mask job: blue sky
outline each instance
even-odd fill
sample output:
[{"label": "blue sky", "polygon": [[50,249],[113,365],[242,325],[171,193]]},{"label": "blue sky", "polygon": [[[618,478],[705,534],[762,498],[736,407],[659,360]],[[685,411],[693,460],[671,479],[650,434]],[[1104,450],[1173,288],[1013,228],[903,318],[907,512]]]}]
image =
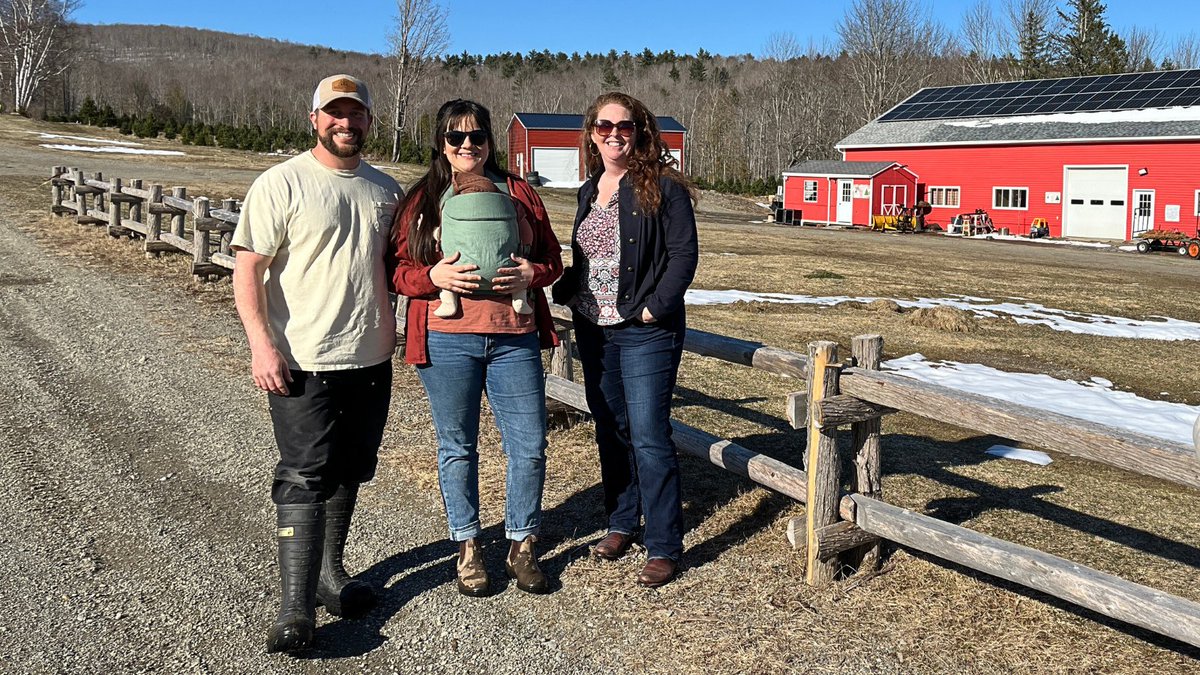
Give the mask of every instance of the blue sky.
[{"label": "blue sky", "polygon": [[[717,54],[760,54],[771,33],[789,32],[801,41],[832,49],[836,42],[835,28],[851,0],[641,0],[543,0],[536,2],[484,0],[446,0],[450,13],[451,52],[492,53],[536,50],[594,52],[674,49],[678,53],[695,53],[700,47]],[[386,49],[385,34],[395,14],[395,0],[362,0],[343,2],[304,0],[205,0],[198,2],[163,2],[159,0],[84,0],[74,19],[83,23],[132,23],[189,26],[364,52],[381,52]],[[1108,22],[1119,30],[1132,25],[1158,30],[1168,44],[1180,33],[1198,29],[1197,23],[1178,19],[1193,16],[1192,3],[1181,0],[1108,0]],[[971,2],[960,0],[923,0],[942,22],[954,28]],[[1002,0],[991,0],[999,8]]]}]

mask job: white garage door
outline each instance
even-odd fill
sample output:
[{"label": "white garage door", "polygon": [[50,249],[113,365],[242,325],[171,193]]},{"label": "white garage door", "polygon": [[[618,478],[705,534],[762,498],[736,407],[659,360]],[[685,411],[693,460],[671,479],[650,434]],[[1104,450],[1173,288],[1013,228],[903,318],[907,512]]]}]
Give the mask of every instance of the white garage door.
[{"label": "white garage door", "polygon": [[1099,167],[1095,168],[1067,168],[1064,201],[1064,236],[1073,237],[1114,239],[1125,240],[1127,235],[1127,213],[1126,202],[1128,191],[1128,168],[1117,168]]},{"label": "white garage door", "polygon": [[671,156],[675,159],[676,163],[675,167],[681,171],[683,170],[683,167],[681,161],[682,154],[681,150],[675,149],[670,149],[669,152]]},{"label": "white garage door", "polygon": [[582,184],[579,178],[580,165],[578,152],[578,148],[533,148],[531,152],[533,161],[531,169],[538,172],[540,178],[545,185],[553,187],[578,187]]}]

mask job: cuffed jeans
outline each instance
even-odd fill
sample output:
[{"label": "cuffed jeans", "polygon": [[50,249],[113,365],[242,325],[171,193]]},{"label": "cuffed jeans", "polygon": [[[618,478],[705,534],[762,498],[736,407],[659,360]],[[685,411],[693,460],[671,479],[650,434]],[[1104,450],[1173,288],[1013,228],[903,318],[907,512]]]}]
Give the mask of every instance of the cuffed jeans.
[{"label": "cuffed jeans", "polygon": [[537,332],[518,334],[464,334],[432,332],[427,333],[428,364],[416,369],[428,395],[438,439],[438,476],[452,541],[463,541],[480,535],[478,472],[478,438],[482,391],[486,390],[488,400],[501,435],[503,452],[507,455],[505,529],[507,539],[518,541],[538,532],[541,524],[541,504],[545,477],[546,415],[544,375]]},{"label": "cuffed jeans", "polygon": [[649,324],[633,321],[602,328],[576,312],[574,326],[584,376],[587,401],[594,419],[609,530],[632,535],[644,514],[645,526],[644,541],[649,557],[679,561],[683,548],[683,522],[679,466],[670,425],[671,402],[685,337],[685,318],[682,311],[663,321]]},{"label": "cuffed jeans", "polygon": [[340,485],[355,485],[371,480],[374,474],[389,407],[392,379],[392,366],[389,360],[370,367],[343,370],[314,372],[292,370],[288,396],[269,394],[268,399],[280,460],[276,466],[272,490],[272,498],[275,504],[305,504],[325,502]]}]

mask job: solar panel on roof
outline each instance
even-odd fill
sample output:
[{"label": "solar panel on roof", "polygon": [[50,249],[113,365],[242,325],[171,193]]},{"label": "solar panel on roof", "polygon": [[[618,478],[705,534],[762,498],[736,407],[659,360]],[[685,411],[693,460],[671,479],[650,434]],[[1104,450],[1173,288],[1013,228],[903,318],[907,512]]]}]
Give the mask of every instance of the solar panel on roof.
[{"label": "solar panel on roof", "polygon": [[951,86],[922,89],[880,117],[880,122],[1046,114],[1053,112],[1091,112],[1163,107],[1200,105],[1200,69],[1139,73]]}]

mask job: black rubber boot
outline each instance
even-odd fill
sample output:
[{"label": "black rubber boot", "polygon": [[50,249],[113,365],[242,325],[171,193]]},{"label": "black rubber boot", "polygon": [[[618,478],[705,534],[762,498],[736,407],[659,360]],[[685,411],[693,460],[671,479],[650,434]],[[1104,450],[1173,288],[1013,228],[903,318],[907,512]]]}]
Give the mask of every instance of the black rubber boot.
[{"label": "black rubber boot", "polygon": [[277,536],[279,565],[282,583],[282,593],[280,611],[269,632],[267,643],[267,652],[295,652],[310,648],[314,635],[316,594],[325,525],[325,504],[277,505]]},{"label": "black rubber boot", "polygon": [[370,585],[363,581],[351,578],[344,568],[343,560],[344,550],[357,497],[358,485],[347,486],[343,485],[326,502],[326,517],[323,553],[317,595],[317,602],[325,607],[331,615],[349,618],[358,618],[370,611],[376,605],[376,594]]}]

